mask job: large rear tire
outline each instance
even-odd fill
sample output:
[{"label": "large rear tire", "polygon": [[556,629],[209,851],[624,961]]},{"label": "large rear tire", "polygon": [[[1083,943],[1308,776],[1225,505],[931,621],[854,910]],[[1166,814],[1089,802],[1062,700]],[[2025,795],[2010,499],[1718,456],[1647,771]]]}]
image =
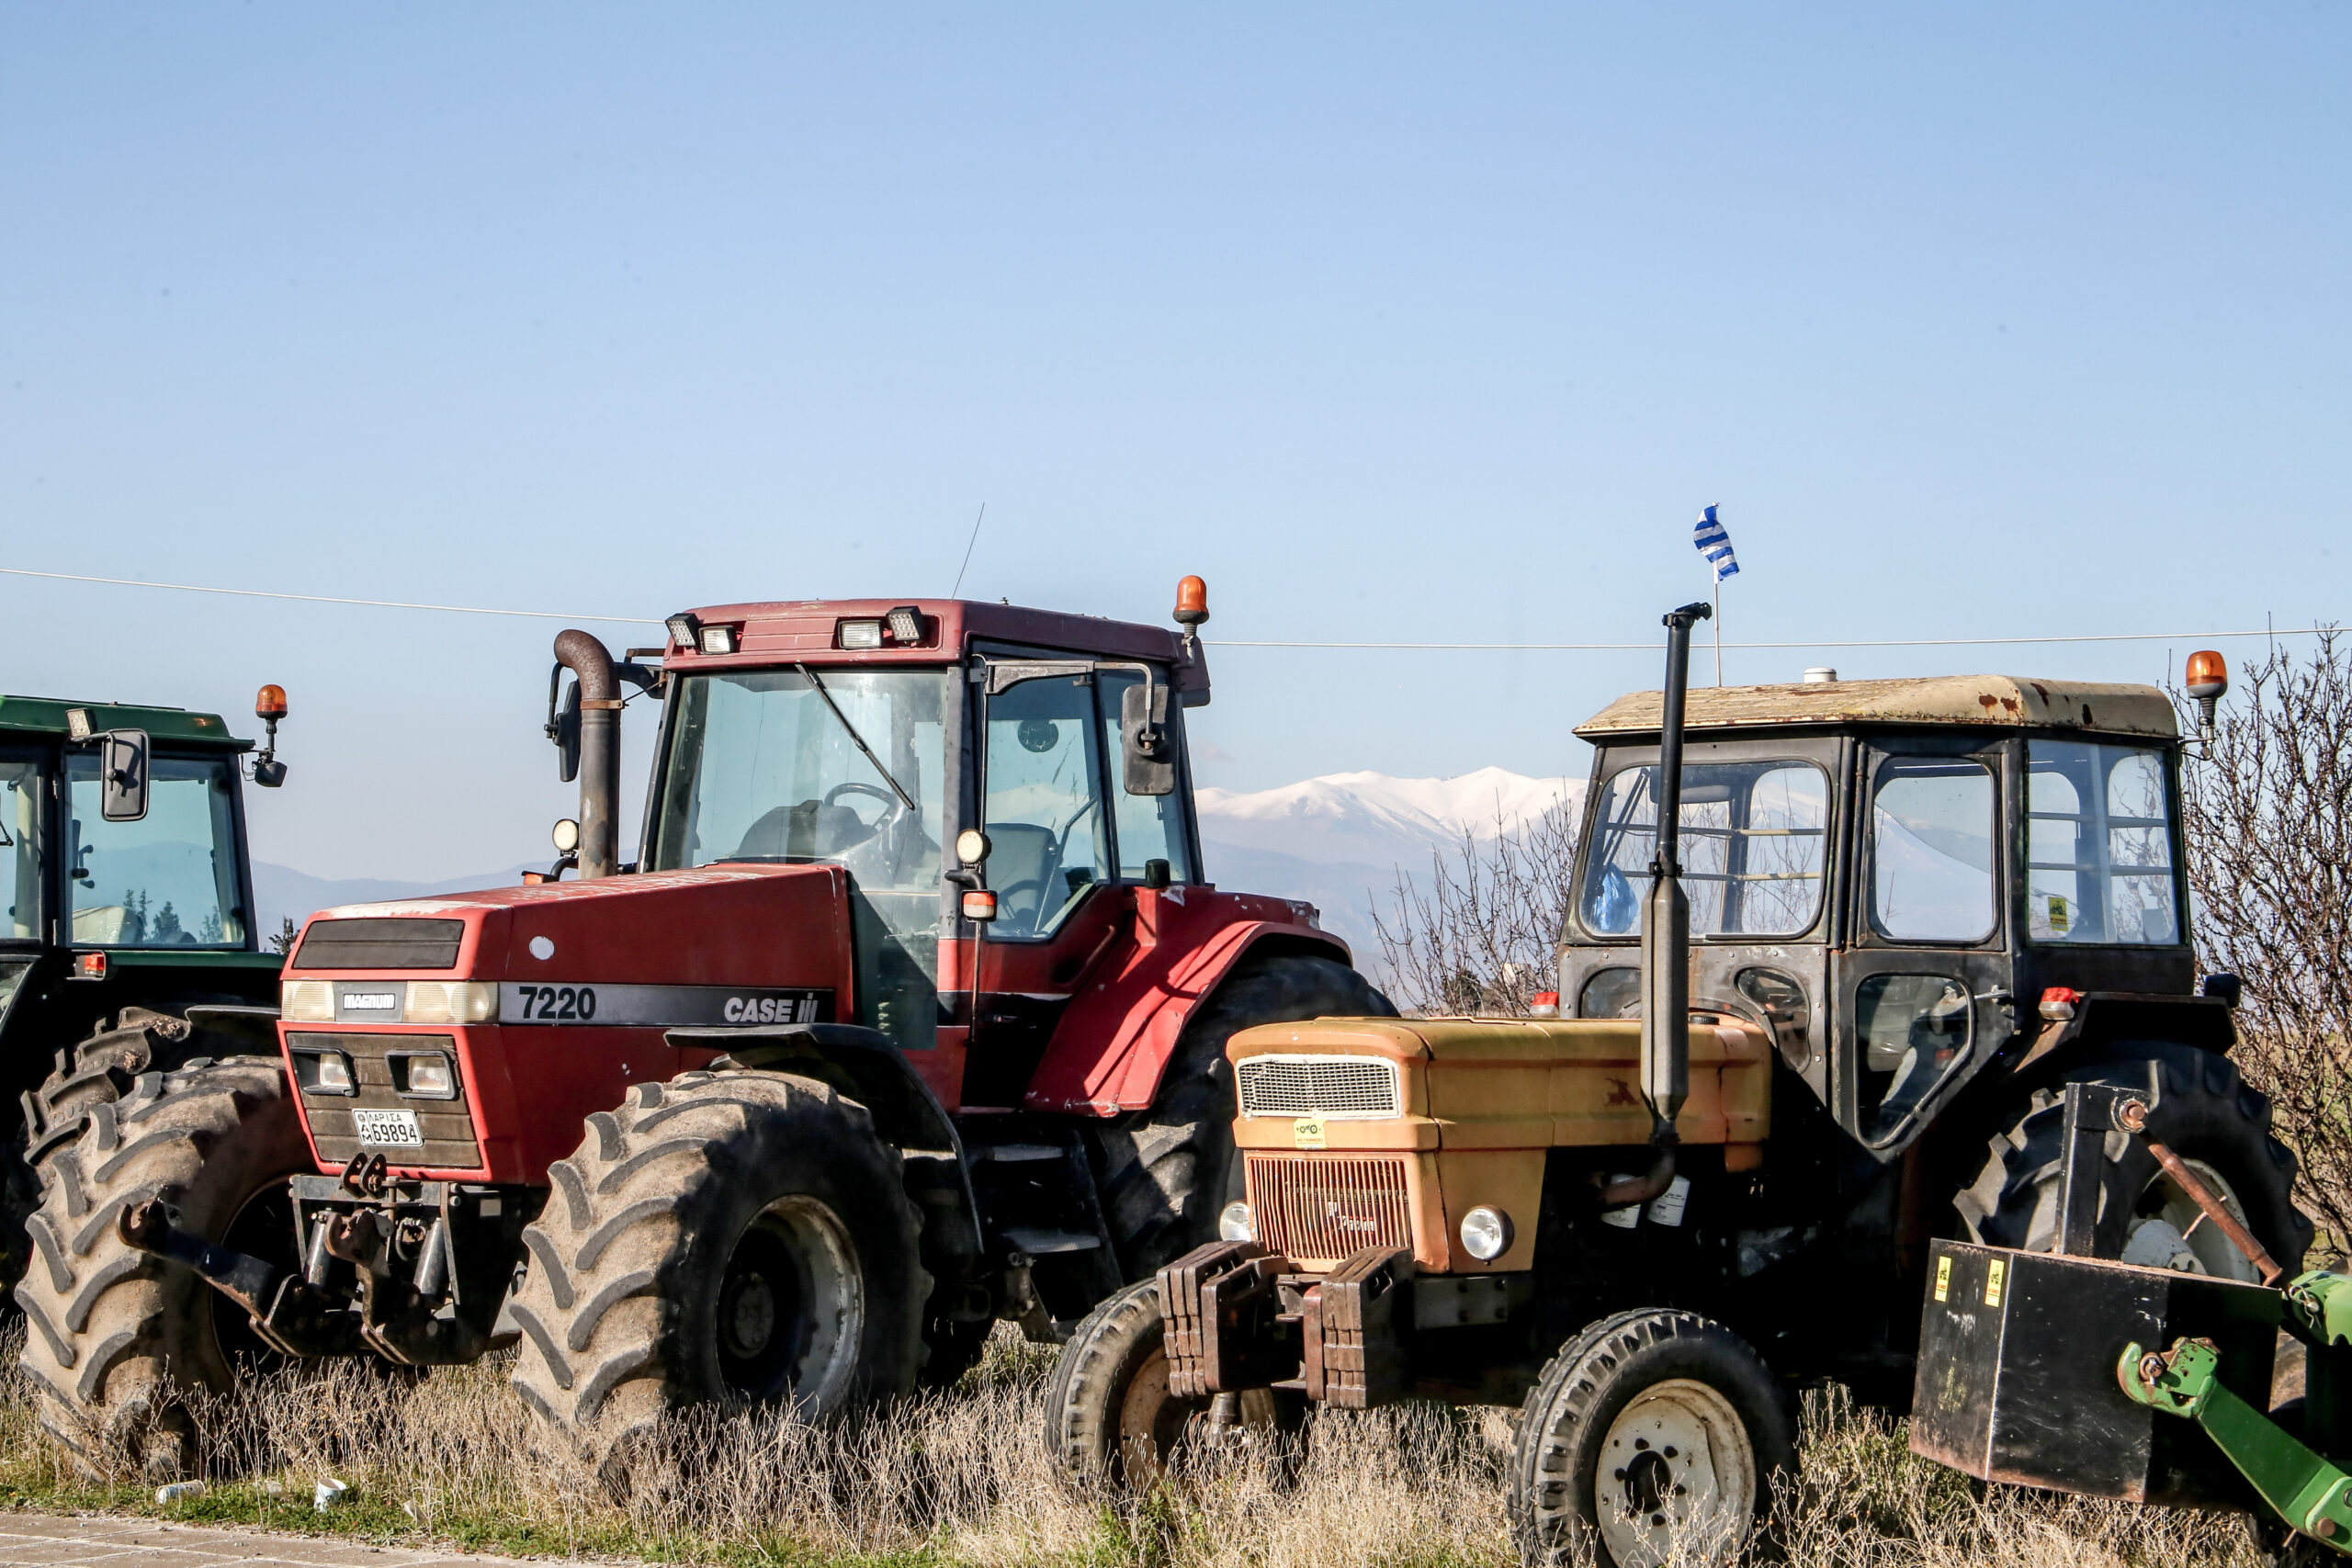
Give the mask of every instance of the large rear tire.
[{"label": "large rear tire", "polygon": [[[1131,1490],[1146,1488],[1208,1436],[1212,1399],[1179,1399],[1170,1393],[1163,1314],[1156,1279],[1130,1286],[1104,1303],[1080,1324],[1056,1362],[1046,1398],[1046,1444],[1067,1477],[1081,1488],[1104,1482]],[[1214,1429],[1255,1439],[1296,1434],[1305,1424],[1306,1401],[1285,1391],[1252,1390],[1234,1396],[1229,1425]]]},{"label": "large rear tire", "polygon": [[2064,1150],[2064,1085],[2073,1081],[2134,1089],[2151,1108],[2143,1136],[2106,1138],[2094,1253],[2100,1257],[2255,1282],[2258,1272],[2214,1225],[2194,1225],[2201,1212],[2161,1168],[2146,1145],[2160,1142],[2182,1157],[2291,1275],[2311,1243],[2314,1228],[2291,1202],[2297,1160],[2269,1132],[2273,1111],[2267,1097],[2245,1085],[2228,1058],[2187,1044],[2124,1041],[2038,1090],[1991,1143],[1978,1179],[1954,1200],[1971,1240],[2035,1252],[2052,1250],[2056,1237]]},{"label": "large rear tire", "polygon": [[192,1391],[225,1395],[241,1378],[277,1361],[235,1307],[192,1273],[126,1246],[116,1228],[125,1208],[153,1198],[167,1203],[182,1229],[290,1268],[297,1257],[288,1177],[312,1165],[281,1064],[269,1058],[243,1057],[140,1075],[120,1101],[96,1101],[84,1110],[81,1137],[50,1152],[45,1201],[28,1224],[34,1258],[16,1293],[28,1322],[22,1365],[35,1390],[43,1425],[96,1467],[124,1459],[149,1475],[171,1476],[199,1462],[182,1396]]},{"label": "large rear tire", "polygon": [[609,1490],[625,1495],[628,1450],[669,1410],[702,1404],[791,1404],[813,1418],[831,1416],[865,1400],[910,1391],[922,1361],[922,1312],[931,1281],[919,1262],[919,1216],[903,1191],[899,1153],[877,1138],[865,1108],[814,1080],[771,1072],[686,1073],[666,1085],[640,1084],[616,1110],[590,1116],[580,1149],[551,1167],[548,1201],[524,1236],[529,1269],[512,1312],[526,1338],[513,1378],[520,1395],[600,1471]]},{"label": "large rear tire", "polygon": [[1754,1349],[1728,1329],[1685,1311],[1645,1309],[1616,1314],[1580,1331],[1549,1363],[1524,1404],[1510,1470],[1509,1516],[1523,1562],[1594,1561],[1603,1568],[1731,1562],[1770,1514],[1775,1478],[1795,1472],[1794,1424],[1787,1397]]},{"label": "large rear tire", "polygon": [[1232,1125],[1237,1111],[1232,1068],[1224,1053],[1232,1033],[1261,1024],[1327,1017],[1396,1017],[1396,1009],[1360,974],[1332,958],[1284,953],[1244,961],[1186,1022],[1165,1072],[1155,1105],[1103,1122],[1093,1133],[1103,1207],[1125,1278],[1140,1280],[1216,1235],[1217,1215],[1227,1202],[1241,1196],[1241,1168],[1233,1156]]}]

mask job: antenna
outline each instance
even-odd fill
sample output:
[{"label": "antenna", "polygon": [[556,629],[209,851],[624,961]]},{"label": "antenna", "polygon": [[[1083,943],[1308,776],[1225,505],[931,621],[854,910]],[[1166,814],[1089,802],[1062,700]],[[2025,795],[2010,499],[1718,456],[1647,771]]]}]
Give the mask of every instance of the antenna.
[{"label": "antenna", "polygon": [[986,503],[982,502],[967,544],[967,552],[949,598],[954,599],[959,595],[961,581],[968,569],[969,562],[985,513]]}]

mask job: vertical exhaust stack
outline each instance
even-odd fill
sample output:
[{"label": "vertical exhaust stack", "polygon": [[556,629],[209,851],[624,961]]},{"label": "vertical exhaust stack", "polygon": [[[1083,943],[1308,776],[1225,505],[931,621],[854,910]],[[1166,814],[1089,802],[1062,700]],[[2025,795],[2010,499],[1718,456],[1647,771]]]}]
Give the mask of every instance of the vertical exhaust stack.
[{"label": "vertical exhaust stack", "polygon": [[1643,934],[1641,1075],[1643,1095],[1654,1116],[1653,1144],[1668,1148],[1677,1141],[1673,1124],[1689,1094],[1689,905],[1679,881],[1679,838],[1684,721],[1690,636],[1695,622],[1711,617],[1711,606],[1702,601],[1667,614],[1668,658],[1664,690],[1658,799],[1658,828]]},{"label": "vertical exhaust stack", "polygon": [[1690,1083],[1689,1009],[1689,906],[1679,882],[1679,826],[1685,703],[1691,628],[1697,621],[1712,616],[1709,604],[1690,604],[1663,617],[1668,634],[1657,804],[1658,828],[1650,889],[1645,898],[1642,942],[1640,1073],[1642,1094],[1653,1115],[1652,1146],[1658,1150],[1648,1173],[1617,1179],[1601,1187],[1599,1201],[1603,1211],[1646,1203],[1666,1192],[1674,1179],[1679,1137],[1674,1123],[1688,1097]]},{"label": "vertical exhaust stack", "polygon": [[582,881],[617,874],[620,699],[611,655],[600,639],[582,630],[566,629],[554,639],[554,656],[559,665],[573,671],[580,694],[580,758],[579,874]]}]

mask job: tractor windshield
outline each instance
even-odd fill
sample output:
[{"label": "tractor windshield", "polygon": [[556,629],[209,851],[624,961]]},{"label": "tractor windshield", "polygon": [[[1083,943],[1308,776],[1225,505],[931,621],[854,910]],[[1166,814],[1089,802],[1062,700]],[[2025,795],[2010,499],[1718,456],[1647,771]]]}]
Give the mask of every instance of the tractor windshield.
[{"label": "tractor windshield", "polygon": [[[1693,935],[1718,938],[1798,936],[1813,928],[1820,907],[1827,812],[1827,777],[1816,764],[1793,759],[1728,763],[1689,763],[1684,767],[1680,815],[1682,875]],[[1657,827],[1657,768],[1639,765],[1616,772],[1602,785],[1599,819],[1585,847],[1577,908],[1585,929],[1599,937],[1638,934]]]},{"label": "tractor windshield", "polygon": [[155,756],[151,762],[148,814],[137,821],[107,821],[102,816],[98,758],[91,751],[78,750],[68,754],[68,851],[72,897],[71,940],[75,943],[136,948],[243,947],[246,914],[239,884],[234,810],[236,784],[232,759]]},{"label": "tractor windshield", "polygon": [[944,674],[936,670],[835,670],[819,672],[822,687],[797,670],[763,670],[687,677],[683,682],[650,869],[681,869],[723,862],[831,863],[845,866],[864,890],[939,893],[940,849],[933,831],[941,813]]}]

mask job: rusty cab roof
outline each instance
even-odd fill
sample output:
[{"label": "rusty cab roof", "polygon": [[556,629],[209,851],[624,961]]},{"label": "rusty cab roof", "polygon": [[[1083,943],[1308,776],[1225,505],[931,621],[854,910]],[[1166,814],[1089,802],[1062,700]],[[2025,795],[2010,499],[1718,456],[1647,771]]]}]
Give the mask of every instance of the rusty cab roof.
[{"label": "rusty cab roof", "polygon": [[[968,656],[976,641],[989,641],[1098,658],[1146,660],[1175,666],[1178,690],[1207,690],[1205,661],[1195,652],[1189,669],[1182,637],[1176,629],[1076,614],[974,601],[903,598],[743,603],[698,608],[690,612],[700,624],[736,626],[736,654],[710,655],[671,642],[663,661],[671,671],[786,664],[882,666],[960,660]],[[840,645],[840,622],[883,618],[893,609],[911,606],[924,617],[924,636],[914,645],[844,650]]]},{"label": "rusty cab roof", "polygon": [[[2080,682],[1994,674],[1722,687],[1692,687],[1686,697],[1686,726],[1690,732],[1759,730],[1801,727],[1836,728],[1936,726],[2076,731],[2172,740],[2179,735],[2174,708],[2161,690],[2143,684]],[[1623,695],[1575,731],[1589,741],[1657,735],[1663,727],[1661,691],[1645,691]]]}]

